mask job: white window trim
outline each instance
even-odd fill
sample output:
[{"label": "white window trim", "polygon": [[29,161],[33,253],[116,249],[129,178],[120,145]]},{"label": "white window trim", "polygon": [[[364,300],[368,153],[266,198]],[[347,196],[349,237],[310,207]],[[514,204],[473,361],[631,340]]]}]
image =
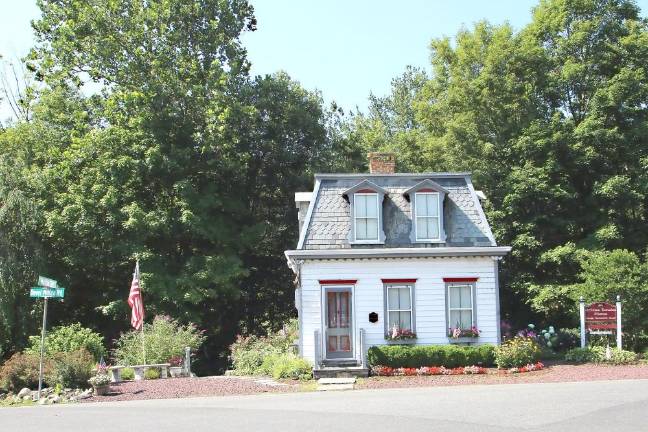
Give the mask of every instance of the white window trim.
[{"label": "white window trim", "polygon": [[[441,228],[441,216],[442,208],[441,197],[439,192],[415,192],[415,207],[413,216],[413,220],[415,225],[415,235],[416,241],[421,242],[437,242],[441,241],[441,237],[442,233]],[[417,209],[419,202],[418,196],[422,195],[437,195],[437,216],[417,216]],[[434,238],[420,238],[418,234],[418,218],[437,218],[438,237]]]},{"label": "white window trim", "polygon": [[[377,192],[364,192],[360,193],[354,193],[354,213],[353,218],[354,230],[354,242],[361,243],[380,243],[380,208],[379,197]],[[359,196],[376,196],[376,218],[358,217],[357,214],[357,202],[355,198]],[[376,219],[376,235],[375,239],[358,239],[357,236],[358,231],[357,226],[357,219]]]},{"label": "white window trim", "polygon": [[[414,287],[414,283],[384,283],[385,288],[384,292],[385,298],[385,310],[386,314],[385,319],[385,333],[388,334],[390,327],[389,320],[389,316],[390,312],[410,312],[410,329],[412,332],[416,332],[415,328]],[[390,309],[389,300],[389,289],[394,289],[397,288],[409,288],[410,309]]]},{"label": "white window trim", "polygon": [[[476,287],[475,284],[453,283],[449,283],[447,286],[447,304],[448,328],[454,328],[455,323],[450,323],[451,311],[462,311],[471,310],[471,327],[476,326],[475,319],[475,291]],[[450,288],[462,288],[464,287],[469,287],[470,289],[471,308],[451,308],[450,299],[451,298],[450,293]]]}]

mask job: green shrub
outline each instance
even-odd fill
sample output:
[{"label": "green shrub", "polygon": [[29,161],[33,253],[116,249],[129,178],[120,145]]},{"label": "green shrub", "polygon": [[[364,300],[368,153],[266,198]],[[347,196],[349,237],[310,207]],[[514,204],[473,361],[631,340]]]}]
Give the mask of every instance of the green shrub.
[{"label": "green shrub", "polygon": [[[55,327],[47,333],[45,341],[45,349],[47,354],[53,355],[59,352],[72,352],[84,349],[93,355],[94,361],[99,361],[106,353],[103,343],[103,337],[90,329],[82,327],[80,323],[70,325]],[[40,355],[40,336],[29,336],[30,347],[25,351],[30,354]]]},{"label": "green shrub", "polygon": [[160,375],[160,371],[156,368],[150,368],[145,370],[144,374],[144,378],[147,380],[152,380],[159,379],[161,374]]},{"label": "green shrub", "polygon": [[94,359],[93,355],[84,349],[71,352],[60,352],[51,356],[51,366],[46,376],[46,381],[50,386],[59,385],[64,388],[83,388],[87,387],[87,381],[93,375]]},{"label": "green shrub", "polygon": [[307,380],[312,378],[312,365],[307,361],[293,354],[287,353],[282,354],[271,354],[266,357],[261,365],[260,370],[263,374],[272,376],[273,378],[278,379],[286,378]]},{"label": "green shrub", "polygon": [[611,358],[605,361],[616,365],[631,364],[636,363],[638,359],[637,354],[631,351],[624,350],[620,350],[614,347],[611,351]]},{"label": "green shrub", "polygon": [[576,363],[594,362],[597,363],[606,363],[618,365],[635,363],[638,359],[637,354],[633,352],[614,348],[610,348],[610,358],[606,358],[606,348],[599,346],[589,346],[585,348],[575,348],[568,351],[565,355],[565,360]]},{"label": "green shrub", "polygon": [[[120,336],[116,343],[116,347],[113,351],[113,356],[116,362],[121,365],[132,365],[166,363],[171,357],[184,355],[185,347],[190,347],[193,351],[200,347],[204,340],[203,332],[197,329],[194,324],[183,325],[167,316],[156,316],[151,324],[145,324],[143,335],[141,331],[131,331]],[[145,360],[142,346],[142,338],[144,342],[146,354]]]},{"label": "green shrub", "polygon": [[539,359],[541,352],[540,347],[534,339],[529,337],[516,337],[505,342],[495,349],[495,362],[499,368],[521,367],[535,362]]},{"label": "green shrub", "polygon": [[573,348],[565,353],[565,360],[569,362],[580,363],[590,362],[594,360],[593,355],[591,348]]},{"label": "green shrub", "polygon": [[134,380],[135,376],[134,371],[132,368],[125,368],[121,370],[121,379],[124,380]]},{"label": "green shrub", "polygon": [[367,356],[368,362],[374,366],[379,365],[397,368],[398,367],[416,368],[426,366],[443,366],[449,368],[474,365],[491,366],[494,360],[494,345],[468,346],[446,345],[382,345],[369,347]]},{"label": "green shrub", "polygon": [[[6,390],[17,391],[25,387],[32,389],[37,388],[39,376],[39,357],[32,354],[22,353],[16,353],[5,362],[0,369],[0,387]],[[52,362],[46,359],[44,366],[44,371],[48,372]]]},{"label": "green shrub", "polygon": [[271,373],[263,368],[264,360],[269,356],[276,354],[291,354],[291,348],[295,339],[298,337],[297,320],[292,319],[282,330],[263,337],[253,335],[248,337],[238,336],[236,341],[230,346],[232,366],[233,370],[236,375],[251,375],[266,374],[271,375]]}]

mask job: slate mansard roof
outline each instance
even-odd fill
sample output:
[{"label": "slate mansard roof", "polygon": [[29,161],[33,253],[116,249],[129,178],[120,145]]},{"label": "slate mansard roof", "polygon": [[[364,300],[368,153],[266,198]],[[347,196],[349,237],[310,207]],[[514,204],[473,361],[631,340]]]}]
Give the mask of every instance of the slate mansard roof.
[{"label": "slate mansard roof", "polygon": [[[497,246],[468,173],[424,173],[420,174],[316,174],[315,179],[315,187],[297,249],[308,250],[343,249],[395,248],[482,247],[490,247]],[[383,206],[383,227],[385,234],[385,244],[350,244],[348,237],[352,222],[349,203],[342,193],[364,181],[368,180],[386,191]],[[445,243],[412,243],[410,236],[412,225],[412,212],[410,203],[404,195],[406,191],[426,179],[432,180],[447,191],[443,207],[445,231],[447,236]]]}]

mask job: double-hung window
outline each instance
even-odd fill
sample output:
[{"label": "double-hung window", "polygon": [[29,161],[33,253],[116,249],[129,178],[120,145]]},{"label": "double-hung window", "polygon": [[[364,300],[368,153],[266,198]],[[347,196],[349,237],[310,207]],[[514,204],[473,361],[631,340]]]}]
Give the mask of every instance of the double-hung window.
[{"label": "double-hung window", "polygon": [[386,290],[387,326],[388,332],[395,327],[401,329],[414,331],[413,324],[413,285],[393,284],[384,285]]},{"label": "double-hung window", "polygon": [[378,193],[356,193],[354,197],[354,221],[355,225],[354,232],[356,241],[378,241],[379,237],[378,229],[379,225],[378,200]]},{"label": "double-hung window", "polygon": [[448,324],[449,328],[470,329],[474,324],[474,312],[473,295],[474,285],[470,284],[450,284],[447,286],[448,294]]},{"label": "double-hung window", "polygon": [[417,192],[415,199],[415,211],[416,241],[430,240],[433,241],[440,239],[440,201],[438,192]]}]

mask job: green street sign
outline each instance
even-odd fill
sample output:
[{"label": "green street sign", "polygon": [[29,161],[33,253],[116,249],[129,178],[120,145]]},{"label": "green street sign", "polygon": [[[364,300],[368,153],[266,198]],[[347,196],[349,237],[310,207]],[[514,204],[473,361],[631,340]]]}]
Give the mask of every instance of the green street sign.
[{"label": "green street sign", "polygon": [[55,288],[43,287],[34,287],[30,289],[30,297],[35,298],[64,298],[65,288],[59,287]]},{"label": "green street sign", "polygon": [[38,285],[42,287],[53,288],[58,288],[58,284],[57,281],[43,276],[39,276],[38,281]]}]

